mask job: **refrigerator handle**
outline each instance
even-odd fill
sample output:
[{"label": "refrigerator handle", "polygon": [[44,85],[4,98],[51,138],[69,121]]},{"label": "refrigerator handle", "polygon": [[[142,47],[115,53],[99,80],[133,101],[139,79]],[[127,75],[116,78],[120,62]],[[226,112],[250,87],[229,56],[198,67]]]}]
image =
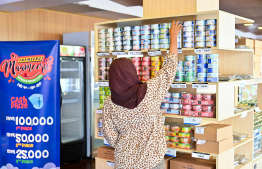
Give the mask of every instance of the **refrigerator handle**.
[{"label": "refrigerator handle", "polygon": [[62,100],[63,100],[62,96],[62,92],[61,85],[60,86],[60,110],[62,106]]}]

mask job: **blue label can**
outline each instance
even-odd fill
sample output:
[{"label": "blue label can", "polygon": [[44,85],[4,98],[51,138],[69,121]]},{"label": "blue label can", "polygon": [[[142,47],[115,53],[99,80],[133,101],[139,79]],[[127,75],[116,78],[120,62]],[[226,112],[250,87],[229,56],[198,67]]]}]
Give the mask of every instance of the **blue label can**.
[{"label": "blue label can", "polygon": [[195,26],[195,31],[205,31],[206,30],[206,26],[204,25],[200,25],[202,26]]},{"label": "blue label can", "polygon": [[141,44],[150,44],[150,40],[141,40]]},{"label": "blue label can", "polygon": [[193,43],[194,42],[194,38],[192,37],[184,37],[183,40],[183,42],[192,42]]},{"label": "blue label can", "polygon": [[198,59],[207,59],[207,55],[205,54],[197,54],[196,57]]},{"label": "blue label can", "polygon": [[132,31],[132,36],[137,36],[141,35],[141,32],[139,31]]},{"label": "blue label can", "polygon": [[183,24],[184,27],[194,27],[194,21],[185,21]]},{"label": "blue label can", "polygon": [[207,68],[197,68],[197,73],[206,73],[207,72]]},{"label": "blue label can", "polygon": [[207,73],[207,77],[218,77],[218,73]]},{"label": "blue label can", "polygon": [[141,41],[139,40],[133,40],[133,44],[136,45],[140,45],[141,43]]},{"label": "blue label can", "polygon": [[197,68],[208,68],[208,64],[206,63],[200,63],[202,64],[197,64]]},{"label": "blue label can", "polygon": [[216,36],[206,36],[206,41],[215,41],[216,40]]},{"label": "blue label can", "polygon": [[206,31],[206,36],[212,36],[216,35],[216,30],[208,30],[210,31]]},{"label": "blue label can", "polygon": [[150,39],[150,35],[141,35],[141,40],[145,40]]},{"label": "blue label can", "polygon": [[158,29],[151,29],[151,34],[160,34],[160,30]]},{"label": "blue label can", "polygon": [[207,63],[207,60],[205,59],[197,59],[197,64]]},{"label": "blue label can", "polygon": [[134,31],[140,31],[140,26],[133,26],[132,29]]},{"label": "blue label can", "polygon": [[217,54],[207,54],[207,59],[218,59],[219,57],[219,55]]},{"label": "blue label can", "polygon": [[132,36],[133,41],[135,41],[140,40],[140,36]]},{"label": "blue label can", "polygon": [[201,77],[203,78],[197,77],[197,82],[207,82],[207,77]]},{"label": "blue label can", "polygon": [[150,30],[142,30],[141,33],[141,35],[150,35]]},{"label": "blue label can", "polygon": [[196,20],[195,22],[195,26],[206,25],[206,20]]},{"label": "blue label can", "polygon": [[204,31],[195,31],[195,36],[205,36],[206,34],[206,32]]},{"label": "blue label can", "polygon": [[218,68],[218,64],[208,64],[208,68]]},{"label": "blue label can", "polygon": [[162,23],[164,24],[160,24],[160,29],[169,29],[170,27],[170,23]]},{"label": "blue label can", "polygon": [[151,25],[151,30],[154,29],[159,29],[160,27],[160,25],[158,24],[155,24]]},{"label": "blue label can", "polygon": [[159,39],[160,37],[160,35],[158,34],[151,34],[151,39]]},{"label": "blue label can", "polygon": [[195,71],[195,67],[193,66],[184,66],[184,71]]},{"label": "blue label can", "polygon": [[183,32],[183,37],[194,37],[194,32]]},{"label": "blue label can", "polygon": [[218,73],[218,68],[208,68],[207,71],[209,73]]},{"label": "blue label can", "polygon": [[201,77],[207,77],[207,73],[197,73],[197,77],[203,78]]},{"label": "blue label can", "polygon": [[158,39],[152,39],[151,42],[151,44],[159,44],[160,42],[160,40]]},{"label": "blue label can", "polygon": [[160,39],[160,43],[163,44],[169,44],[169,39]]},{"label": "blue label can", "polygon": [[216,23],[216,19],[207,19],[206,22],[207,25],[215,25]]},{"label": "blue label can", "polygon": [[208,63],[212,63],[210,64],[217,63],[218,65],[219,60],[217,59],[207,59]]},{"label": "blue label can", "polygon": [[169,46],[171,45],[167,44],[161,44],[160,47],[162,49],[169,49]]},{"label": "blue label can", "polygon": [[183,82],[184,80],[184,76],[175,76],[175,81],[179,82]]},{"label": "blue label can", "polygon": [[143,25],[142,27],[141,25],[141,30],[150,30],[151,28],[151,26],[149,25]]},{"label": "blue label can", "polygon": [[151,47],[151,49],[160,49],[160,44],[152,44]]},{"label": "blue label can", "polygon": [[217,77],[208,77],[207,80],[207,82],[218,82],[219,80],[219,78]]},{"label": "blue label can", "polygon": [[168,33],[162,33],[164,34],[160,34],[159,37],[161,39],[169,39],[170,37]]}]

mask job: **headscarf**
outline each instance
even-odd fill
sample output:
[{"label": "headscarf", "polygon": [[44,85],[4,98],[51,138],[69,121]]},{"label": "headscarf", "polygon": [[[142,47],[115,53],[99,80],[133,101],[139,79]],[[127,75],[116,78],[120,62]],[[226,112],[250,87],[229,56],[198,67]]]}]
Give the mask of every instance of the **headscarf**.
[{"label": "headscarf", "polygon": [[143,99],[145,97],[147,89],[147,83],[143,83],[143,82],[139,80],[136,69],[133,63],[130,59],[122,58],[114,60],[110,67],[109,74],[109,85],[111,92],[111,98],[112,102],[118,105],[129,109],[133,109],[137,107]]}]

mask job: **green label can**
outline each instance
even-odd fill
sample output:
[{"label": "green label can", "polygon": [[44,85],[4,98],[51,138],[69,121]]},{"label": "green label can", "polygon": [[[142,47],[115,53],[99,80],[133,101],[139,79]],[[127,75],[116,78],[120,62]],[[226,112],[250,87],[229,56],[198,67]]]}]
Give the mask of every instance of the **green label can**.
[{"label": "green label can", "polygon": [[105,87],[99,87],[99,91],[104,91],[105,89]]},{"label": "green label can", "polygon": [[111,91],[109,90],[106,91],[106,96],[107,96],[111,95]]},{"label": "green label can", "polygon": [[106,95],[106,91],[102,90],[104,91],[99,91],[99,95]]},{"label": "green label can", "polygon": [[185,77],[185,81],[188,82],[192,82],[196,81],[196,78],[194,77]]},{"label": "green label can", "polygon": [[191,61],[195,60],[195,55],[189,55],[185,56],[185,61]]}]

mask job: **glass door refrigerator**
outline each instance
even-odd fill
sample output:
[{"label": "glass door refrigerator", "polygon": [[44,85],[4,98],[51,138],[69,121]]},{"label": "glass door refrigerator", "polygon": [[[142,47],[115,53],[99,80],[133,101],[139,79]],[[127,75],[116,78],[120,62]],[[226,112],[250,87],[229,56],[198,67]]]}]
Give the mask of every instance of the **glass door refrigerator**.
[{"label": "glass door refrigerator", "polygon": [[84,46],[78,46],[60,45],[60,67],[61,99],[61,163],[66,163],[66,162],[79,160],[83,157],[86,157],[86,139],[87,141],[86,132],[86,112],[87,108],[85,102],[86,104],[86,75],[85,71],[86,67],[86,50]]}]

